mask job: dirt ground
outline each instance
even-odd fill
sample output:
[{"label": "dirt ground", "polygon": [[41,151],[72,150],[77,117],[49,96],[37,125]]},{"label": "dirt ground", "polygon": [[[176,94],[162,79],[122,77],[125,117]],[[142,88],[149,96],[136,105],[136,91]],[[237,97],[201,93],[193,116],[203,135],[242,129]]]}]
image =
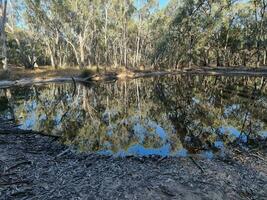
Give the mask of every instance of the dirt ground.
[{"label": "dirt ground", "polygon": [[76,76],[80,75],[81,72],[82,71],[77,68],[59,69],[57,69],[57,70],[51,67],[41,67],[37,69],[32,70],[28,69],[24,69],[23,67],[11,66],[9,67],[9,71],[2,71],[4,70],[0,69],[0,80],[18,80],[26,78],[44,78],[63,77],[67,77]]},{"label": "dirt ground", "polygon": [[117,158],[87,153],[79,153],[74,150],[59,143],[58,139],[31,133],[27,134],[18,133],[12,134],[4,132],[0,134],[0,200],[13,199],[154,199],[175,199],[188,200],[201,199],[206,200],[235,199],[252,199],[263,200],[267,199],[267,149],[265,144],[262,149],[249,150],[245,148],[234,148],[228,151],[226,157],[218,157],[212,160],[203,159],[195,157],[193,159],[187,158],[171,158],[149,157],[145,158],[135,157]]},{"label": "dirt ground", "polygon": [[17,66],[9,66],[9,70],[7,71],[0,69],[0,81],[15,81],[23,79],[31,79],[33,80],[37,78],[41,79],[45,79],[63,77],[86,77],[92,75],[96,75],[101,77],[110,76],[113,74],[116,74],[118,78],[122,79],[130,75],[130,78],[136,74],[143,74],[140,76],[150,76],[157,72],[166,72],[166,74],[181,74],[216,75],[229,75],[240,76],[244,75],[249,76],[261,76],[267,77],[267,67],[256,68],[234,67],[204,67],[186,68],[182,69],[162,71],[153,69],[151,67],[143,70],[126,69],[122,67],[118,68],[115,68],[111,66],[107,67],[98,67],[94,66],[81,69],[77,67],[70,67],[66,68],[56,69],[50,66],[42,66],[33,70],[27,69]]},{"label": "dirt ground", "polygon": [[[4,71],[3,69],[0,69],[0,80],[8,80],[12,81],[24,79],[46,78],[69,77],[80,77],[78,76],[84,77],[92,75],[103,75],[101,76],[107,75],[114,74],[112,73],[119,74],[125,74],[122,72],[140,72],[140,70],[126,70],[124,67],[116,68],[113,66],[105,67],[101,66],[97,67],[96,66],[88,67],[81,69],[77,67],[70,67],[55,69],[54,67],[48,66],[40,66],[39,68],[31,69],[26,69],[22,67],[18,66],[9,66],[8,71]],[[150,70],[146,70],[146,72],[152,72],[155,70],[148,69]]]}]

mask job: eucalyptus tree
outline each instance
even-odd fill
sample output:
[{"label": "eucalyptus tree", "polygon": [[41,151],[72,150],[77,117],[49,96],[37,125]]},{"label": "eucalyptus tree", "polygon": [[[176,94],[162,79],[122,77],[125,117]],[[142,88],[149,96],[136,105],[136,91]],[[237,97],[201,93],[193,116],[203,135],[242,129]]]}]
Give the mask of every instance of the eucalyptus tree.
[{"label": "eucalyptus tree", "polygon": [[[157,0],[49,0],[14,0],[9,3],[10,7],[7,11],[9,18],[7,25],[8,54],[11,64],[21,63],[28,68],[32,68],[35,63],[51,65],[55,67],[70,66],[77,66],[81,68],[89,66],[111,66],[131,68],[138,68],[143,65],[148,66],[152,64],[156,67],[162,66],[166,68],[172,68],[202,66],[253,66],[266,65],[267,49],[267,33],[266,0],[251,0],[247,1],[235,0],[224,0],[220,1],[208,0],[171,0],[166,8],[160,8]],[[1,35],[1,44],[5,48],[5,33],[3,28],[6,20],[2,16]],[[6,1],[1,1],[3,9]],[[1,54],[5,54],[4,48]]]},{"label": "eucalyptus tree", "polygon": [[175,15],[171,17],[171,22],[166,30],[155,51],[154,57],[154,61],[159,65],[163,63],[169,66],[195,66],[210,65],[225,66],[248,65],[253,66],[266,65],[266,0],[239,1],[239,0],[234,1],[228,0],[219,1],[205,0],[179,1],[179,6],[172,3],[176,0],[172,0],[168,9],[172,9]]},{"label": "eucalyptus tree", "polygon": [[194,53],[194,47],[196,43],[199,36],[199,30],[198,30],[200,23],[198,16],[199,11],[204,2],[191,0],[189,1],[182,1],[180,6],[177,8],[175,17],[174,17],[169,25],[167,32],[163,37],[161,42],[156,51],[156,60],[167,60],[169,66],[173,66],[185,63],[190,67],[192,66],[195,54]]},{"label": "eucalyptus tree", "polygon": [[42,40],[42,41],[46,46],[45,52],[50,58],[50,63],[54,68],[57,64],[57,55],[59,52],[57,48],[59,45],[59,38],[58,23],[56,23],[56,19],[50,9],[51,7],[52,1],[43,1],[25,0],[25,2],[26,10],[25,10],[27,26],[32,30],[38,34]]},{"label": "eucalyptus tree", "polygon": [[136,25],[137,29],[136,34],[136,45],[132,45],[136,47],[133,63],[133,66],[137,66],[148,64],[148,59],[151,53],[151,51],[153,47],[153,42],[155,42],[153,36],[153,20],[157,14],[155,13],[159,11],[158,8],[158,2],[155,0],[140,0],[136,2],[138,3],[136,13],[135,12],[136,18]]},{"label": "eucalyptus tree", "polygon": [[[62,52],[62,49],[56,49],[56,47],[61,47],[63,44],[68,46],[68,48],[73,53],[67,57],[74,55],[76,63],[81,67],[88,65],[110,64],[109,54],[117,55],[117,52],[110,52],[119,50],[120,58],[120,64],[127,66],[128,60],[128,55],[130,51],[128,47],[129,39],[129,27],[132,22],[132,16],[135,10],[134,3],[132,0],[126,0],[122,2],[117,0],[111,1],[91,1],[87,0],[77,1],[79,0],[73,1],[68,0],[58,1],[54,0],[50,1],[41,1],[26,0],[26,3],[28,11],[28,22],[40,33],[42,33],[48,47],[48,51],[51,57],[51,65],[57,65],[55,61],[57,53]],[[120,44],[115,48],[110,48],[108,47],[114,45],[114,40]],[[114,21],[108,20],[110,18],[114,19]],[[63,42],[59,44],[61,39]]]},{"label": "eucalyptus tree", "polygon": [[6,34],[5,29],[7,18],[7,0],[1,0],[0,3],[0,21],[0,34],[1,48],[1,55],[3,62],[3,69],[6,70],[7,70],[7,53],[6,38]]},{"label": "eucalyptus tree", "polygon": [[265,0],[254,0],[250,2],[253,3],[254,7],[254,18],[255,16],[254,33],[256,38],[255,41],[256,45],[257,63],[257,67],[259,67],[262,53],[262,51],[264,55],[263,64],[266,64],[266,56],[267,32],[267,13],[266,15],[267,9],[267,1]]}]

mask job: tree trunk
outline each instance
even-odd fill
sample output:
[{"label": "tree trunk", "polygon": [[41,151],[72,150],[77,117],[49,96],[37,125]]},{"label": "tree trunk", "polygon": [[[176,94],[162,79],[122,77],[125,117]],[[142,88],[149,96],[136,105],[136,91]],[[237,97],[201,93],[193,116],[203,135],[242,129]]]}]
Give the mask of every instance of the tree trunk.
[{"label": "tree trunk", "polygon": [[1,34],[2,50],[3,67],[4,70],[7,70],[8,69],[7,62],[7,55],[6,38],[5,28],[6,20],[6,16],[7,4],[7,0],[4,1],[4,4],[2,0],[1,0],[1,10],[2,14],[1,19]]},{"label": "tree trunk", "polygon": [[[108,65],[108,48],[107,33],[108,19],[108,6],[106,3],[105,8],[105,65]],[[106,70],[106,67],[105,68]]]},{"label": "tree trunk", "polygon": [[84,44],[84,40],[82,36],[80,34],[79,39],[79,44],[80,58],[80,62],[79,67],[82,68],[85,66],[85,55]]},{"label": "tree trunk", "polygon": [[48,50],[49,50],[50,58],[51,66],[53,67],[57,66],[55,64],[55,61],[52,49],[49,43],[50,42],[47,42]]},{"label": "tree trunk", "polygon": [[[192,68],[193,62],[193,37],[190,32],[189,50],[189,60],[188,67],[191,68]],[[190,29],[191,31],[191,28]]]},{"label": "tree trunk", "polygon": [[217,67],[221,67],[220,59],[219,50],[217,50],[216,53],[216,63]]},{"label": "tree trunk", "polygon": [[75,46],[74,45],[70,40],[66,39],[65,40],[72,48],[75,55],[76,61],[79,66],[81,66],[80,58]]},{"label": "tree trunk", "polygon": [[126,5],[126,1],[124,1],[124,8],[125,6],[124,16],[123,31],[123,38],[124,54],[124,65],[126,69],[128,67],[127,56],[127,14]]},{"label": "tree trunk", "polygon": [[138,30],[137,42],[136,47],[137,45],[136,50],[136,54],[135,63],[136,67],[139,67],[140,63],[139,62],[139,55],[140,41],[139,31]]},{"label": "tree trunk", "polygon": [[255,15],[255,23],[256,25],[255,30],[257,31],[256,34],[256,44],[257,58],[256,67],[258,68],[260,65],[260,49],[259,38],[258,27],[259,29],[258,22],[258,17],[257,6],[257,2],[258,1],[254,0],[254,5],[255,9],[254,7],[255,11],[254,9]]}]

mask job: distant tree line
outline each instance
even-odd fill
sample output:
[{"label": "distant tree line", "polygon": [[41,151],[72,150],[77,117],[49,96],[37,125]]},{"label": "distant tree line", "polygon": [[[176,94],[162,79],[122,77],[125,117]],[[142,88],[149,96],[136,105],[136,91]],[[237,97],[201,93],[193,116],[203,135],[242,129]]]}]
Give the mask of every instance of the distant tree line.
[{"label": "distant tree line", "polygon": [[171,0],[166,8],[160,8],[158,0],[13,0],[8,2],[7,11],[7,22],[5,27],[4,5],[5,1],[1,1],[1,46],[7,46],[7,60],[9,64],[22,65],[28,68],[32,68],[36,65],[50,65],[56,67],[65,67],[78,66],[82,68],[90,66],[100,66],[108,68],[112,66],[119,67],[133,68],[137,69],[141,67],[168,68],[178,68],[198,66],[245,66],[258,67],[262,65],[266,65],[267,53],[267,0]]},{"label": "distant tree line", "polygon": [[193,65],[204,66],[214,65],[219,66],[251,66],[258,67],[261,65],[266,65],[267,49],[267,0],[191,0],[181,1],[177,0],[171,2],[165,12],[175,6],[177,6],[174,10],[174,16],[171,16],[170,23],[167,25],[164,36],[160,38],[154,53],[154,60],[156,64],[166,65],[170,67],[193,66]]}]

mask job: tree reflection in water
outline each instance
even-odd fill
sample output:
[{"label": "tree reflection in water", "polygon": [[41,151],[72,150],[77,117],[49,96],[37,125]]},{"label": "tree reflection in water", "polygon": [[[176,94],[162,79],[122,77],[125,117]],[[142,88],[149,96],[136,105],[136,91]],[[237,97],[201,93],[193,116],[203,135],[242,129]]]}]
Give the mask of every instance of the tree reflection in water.
[{"label": "tree reflection in water", "polygon": [[89,86],[77,85],[75,96],[73,94],[74,86],[70,84],[51,84],[43,86],[35,86],[23,88],[0,89],[0,112],[2,116],[13,119],[24,129],[31,129],[51,134],[60,134],[66,144],[75,145],[82,151],[90,151],[108,154],[122,155],[162,155],[185,156],[189,153],[200,153],[209,157],[216,152],[222,152],[229,143],[236,141],[246,143],[253,139],[267,136],[267,106],[265,80],[261,78],[237,77],[178,76],[173,77],[138,79],[126,82],[104,83],[99,83]]}]

